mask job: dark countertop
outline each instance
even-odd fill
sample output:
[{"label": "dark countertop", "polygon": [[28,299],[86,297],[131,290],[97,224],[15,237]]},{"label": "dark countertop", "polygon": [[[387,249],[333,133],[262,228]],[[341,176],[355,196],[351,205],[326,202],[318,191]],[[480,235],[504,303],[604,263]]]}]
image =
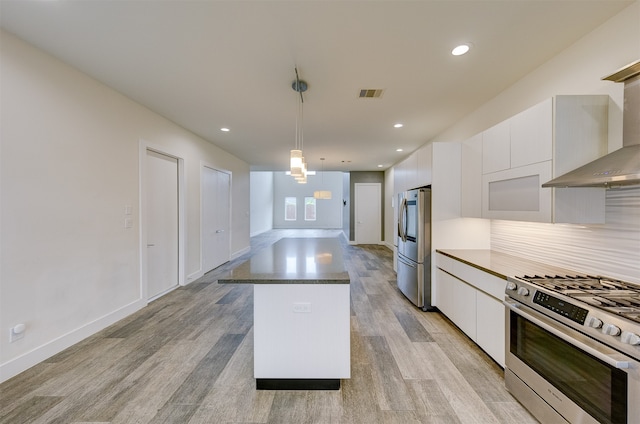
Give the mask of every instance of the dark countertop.
[{"label": "dark countertop", "polygon": [[490,250],[480,249],[444,249],[437,252],[494,275],[505,280],[508,276],[541,275],[576,275],[580,273],[568,269],[565,269],[507,254]]},{"label": "dark countertop", "polygon": [[265,248],[234,269],[228,274],[218,279],[218,283],[278,284],[350,284],[350,278],[344,264],[342,249],[338,238],[284,238]]}]

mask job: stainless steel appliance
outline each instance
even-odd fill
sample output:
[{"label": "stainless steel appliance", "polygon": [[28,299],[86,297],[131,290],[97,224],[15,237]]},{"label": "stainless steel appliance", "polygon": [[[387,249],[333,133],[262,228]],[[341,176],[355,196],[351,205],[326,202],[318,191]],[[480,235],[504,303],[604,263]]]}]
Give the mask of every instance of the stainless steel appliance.
[{"label": "stainless steel appliance", "polygon": [[431,190],[429,186],[399,193],[397,263],[397,286],[412,303],[426,311],[433,309],[431,299]]},{"label": "stainless steel appliance", "polygon": [[624,83],[623,132],[623,147],[600,158],[543,184],[542,187],[613,187],[625,185],[635,185],[640,184],[640,60],[628,65],[608,76],[602,79],[605,80]]},{"label": "stainless steel appliance", "polygon": [[605,278],[604,277],[579,276],[526,276],[508,279],[505,299],[507,332],[505,382],[508,390],[543,423],[640,423],[640,285]]}]

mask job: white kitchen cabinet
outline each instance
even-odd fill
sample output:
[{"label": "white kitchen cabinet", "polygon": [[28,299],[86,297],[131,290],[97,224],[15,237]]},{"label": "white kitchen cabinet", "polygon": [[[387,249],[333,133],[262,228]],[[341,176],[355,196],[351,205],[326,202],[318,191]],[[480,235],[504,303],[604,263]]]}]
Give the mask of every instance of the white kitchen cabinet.
[{"label": "white kitchen cabinet", "polygon": [[476,290],[472,287],[462,281],[447,273],[441,269],[437,269],[438,292],[438,308],[469,337],[474,341],[476,338]]},{"label": "white kitchen cabinet", "polygon": [[553,112],[553,100],[550,98],[514,116],[509,120],[510,140],[510,151],[511,155],[510,162],[510,168],[515,168],[541,162],[552,160],[553,134],[552,116]]},{"label": "white kitchen cabinet", "polygon": [[460,192],[461,204],[461,216],[464,217],[482,218],[482,153],[483,149],[482,142],[482,133],[462,142],[461,149],[461,188]]},{"label": "white kitchen cabinet", "polygon": [[552,162],[550,161],[534,164],[482,175],[482,201],[483,217],[495,219],[529,221],[538,222],[552,222],[552,203],[551,188],[542,188],[541,184],[551,179]]},{"label": "white kitchen cabinet", "polygon": [[426,186],[432,184],[433,162],[433,149],[432,145],[425,145],[417,150],[417,171],[416,175],[417,181],[418,186]]},{"label": "white kitchen cabinet", "polygon": [[504,367],[505,349],[505,309],[502,303],[506,284],[506,280],[437,252],[436,257],[437,270],[435,279],[436,291],[435,306],[490,356],[499,364]]},{"label": "white kitchen cabinet", "polygon": [[[607,137],[609,97],[605,95],[579,96],[558,96],[548,99],[484,132],[483,139],[482,217],[492,219],[566,223],[605,223],[605,188],[541,188],[542,184],[605,154],[607,149]],[[505,158],[505,138],[509,139],[509,159]],[[505,136],[506,126],[509,134]]]},{"label": "white kitchen cabinet", "polygon": [[434,283],[437,287],[435,291],[436,295],[434,300],[434,304],[437,305],[438,309],[451,320],[454,321],[456,314],[454,309],[455,295],[454,291],[455,285],[455,278],[438,267],[436,270],[436,276]]},{"label": "white kitchen cabinet", "polygon": [[417,179],[418,157],[416,151],[414,153],[394,166],[394,190],[396,194],[407,190],[419,187]]},{"label": "white kitchen cabinet", "polygon": [[482,134],[482,168],[484,173],[496,172],[510,168],[511,159],[510,130],[510,124],[508,120],[500,123],[486,130]]},{"label": "white kitchen cabinet", "polygon": [[476,325],[476,343],[499,364],[504,367],[505,361],[506,336],[505,308],[501,300],[492,297],[481,291],[476,291],[476,310],[477,314]]}]

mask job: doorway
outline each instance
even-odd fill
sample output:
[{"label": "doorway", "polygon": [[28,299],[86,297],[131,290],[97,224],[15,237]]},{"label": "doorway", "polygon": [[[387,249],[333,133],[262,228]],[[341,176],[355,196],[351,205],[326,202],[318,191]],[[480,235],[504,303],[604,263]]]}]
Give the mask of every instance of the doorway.
[{"label": "doorway", "polygon": [[355,226],[355,244],[379,244],[381,241],[381,183],[355,183],[355,204],[354,208]]},{"label": "doorway", "polygon": [[141,211],[143,235],[142,271],[143,269],[142,288],[143,297],[148,300],[152,300],[176,288],[180,282],[180,186],[179,159],[145,147],[144,158],[142,193],[143,201]]},{"label": "doorway", "polygon": [[206,166],[202,166],[202,195],[201,227],[202,235],[202,271],[205,273],[229,261],[230,257],[230,243],[231,239],[230,230],[230,199],[231,173]]}]

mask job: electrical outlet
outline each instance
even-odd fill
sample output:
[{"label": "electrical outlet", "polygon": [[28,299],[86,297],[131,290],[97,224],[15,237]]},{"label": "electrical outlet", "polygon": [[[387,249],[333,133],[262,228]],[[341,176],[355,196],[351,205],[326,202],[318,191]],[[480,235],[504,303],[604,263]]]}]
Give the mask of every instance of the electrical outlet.
[{"label": "electrical outlet", "polygon": [[296,313],[311,313],[311,303],[305,302],[297,302],[293,304],[293,312]]},{"label": "electrical outlet", "polygon": [[10,329],[10,343],[12,343],[20,339],[24,338],[26,328],[24,324],[18,324]]}]

